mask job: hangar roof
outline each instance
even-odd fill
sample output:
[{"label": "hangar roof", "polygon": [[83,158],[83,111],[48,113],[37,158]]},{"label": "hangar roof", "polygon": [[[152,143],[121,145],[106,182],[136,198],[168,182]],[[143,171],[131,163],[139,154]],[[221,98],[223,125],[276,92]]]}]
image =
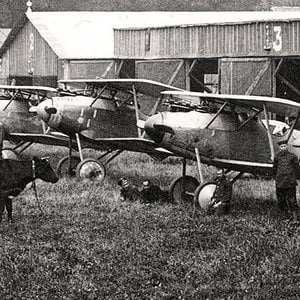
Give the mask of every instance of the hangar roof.
[{"label": "hangar roof", "polygon": [[240,12],[236,11],[224,12],[177,12],[159,11],[137,12],[73,12],[31,12],[27,13],[27,17],[58,56],[63,59],[76,59],[110,58],[114,57],[114,28],[138,28],[159,27],[181,25],[247,22],[267,20],[283,20],[300,19],[299,12],[292,12],[288,11],[282,12],[263,11],[259,12],[255,11]]},{"label": "hangar roof", "polygon": [[114,37],[115,57],[126,59],[158,59],[207,57],[205,58],[228,57],[261,57],[299,55],[300,51],[300,42],[298,38],[300,33],[299,25],[300,17],[299,11],[220,11],[216,12],[200,12],[198,20],[189,24],[163,26],[159,26],[139,28],[114,28]]},{"label": "hangar roof", "polygon": [[112,58],[114,51],[114,41],[113,28],[132,28],[161,26],[169,26],[194,23],[198,23],[200,18],[201,20],[205,14],[202,12],[176,12],[164,11],[126,12],[91,12],[74,11],[70,12],[27,12],[26,16],[58,56],[63,59],[87,59]]},{"label": "hangar roof", "polygon": [[[187,17],[187,20],[180,25],[188,25],[193,26],[204,25],[233,24],[252,23],[266,21],[289,21],[300,20],[300,12],[296,10],[294,11],[290,11],[284,10],[286,11],[209,11],[193,12],[196,14],[196,18],[191,18]],[[172,24],[162,25],[157,22],[153,28],[168,27],[173,27],[179,24]],[[123,26],[114,29],[130,29],[132,28]],[[141,29],[150,27],[152,26],[146,25],[141,27]],[[191,12],[188,13],[191,14]],[[137,28],[137,26],[134,27]]]},{"label": "hangar roof", "polygon": [[240,11],[198,12],[193,12],[189,11],[181,12],[162,11],[110,12],[89,11],[55,12],[26,12],[26,18],[22,18],[20,22],[13,28],[4,44],[0,49],[0,56],[4,53],[22,26],[24,26],[27,19],[31,22],[59,58],[64,59],[93,59],[114,58],[114,34],[113,29],[161,27],[203,24],[230,23],[238,23],[268,20],[291,20],[300,19],[299,12],[283,11],[285,12],[259,11],[250,11],[244,12]]}]

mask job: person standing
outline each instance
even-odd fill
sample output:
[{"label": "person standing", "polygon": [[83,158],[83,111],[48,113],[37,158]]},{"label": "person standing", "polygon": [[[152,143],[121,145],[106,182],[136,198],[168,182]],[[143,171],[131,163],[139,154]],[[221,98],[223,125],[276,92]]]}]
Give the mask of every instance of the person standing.
[{"label": "person standing", "polygon": [[299,207],[297,203],[296,192],[297,181],[296,178],[297,174],[299,171],[299,161],[296,155],[288,151],[288,145],[286,140],[282,140],[278,142],[279,148],[279,152],[277,152],[274,158],[274,162],[273,166],[275,178],[276,194],[278,205],[281,210],[287,210],[291,214],[293,222],[297,223],[300,221],[299,216]]}]

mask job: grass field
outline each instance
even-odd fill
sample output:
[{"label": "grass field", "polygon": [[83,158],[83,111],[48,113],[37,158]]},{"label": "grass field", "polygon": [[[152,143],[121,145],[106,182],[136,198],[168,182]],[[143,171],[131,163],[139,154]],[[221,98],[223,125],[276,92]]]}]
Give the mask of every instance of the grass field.
[{"label": "grass field", "polygon": [[[156,203],[149,205],[133,202],[120,202],[117,180],[122,175],[139,185],[143,179],[148,178],[165,188],[174,178],[179,177],[182,169],[178,160],[154,161],[144,155],[126,153],[109,165],[107,178],[103,185],[71,179],[62,179],[55,185],[38,181],[37,186],[43,216],[39,210],[32,190],[28,189],[14,200],[14,213],[15,221],[12,225],[5,222],[0,225],[0,299],[300,299],[300,238],[298,229],[289,225],[287,219],[276,207],[273,182],[251,179],[238,181],[234,186],[233,207],[230,215],[221,217],[207,216],[201,210],[194,211],[192,205],[182,203],[176,204]],[[50,157],[53,165],[63,153],[59,151]],[[194,165],[188,165],[188,174],[197,174]],[[209,168],[205,173],[208,178],[213,170]]]}]

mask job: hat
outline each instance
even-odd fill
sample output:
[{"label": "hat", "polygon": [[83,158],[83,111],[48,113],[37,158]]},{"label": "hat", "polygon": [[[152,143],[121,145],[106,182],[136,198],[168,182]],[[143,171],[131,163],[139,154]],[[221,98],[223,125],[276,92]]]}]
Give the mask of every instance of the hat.
[{"label": "hat", "polygon": [[122,182],[122,187],[125,188],[129,187],[129,181],[127,179],[123,179]]},{"label": "hat", "polygon": [[129,187],[129,181],[128,180],[124,178],[120,178],[119,182],[118,180],[118,186],[119,184],[122,188],[126,188]]},{"label": "hat", "polygon": [[218,169],[217,172],[218,175],[223,175],[224,173],[223,169]]},{"label": "hat", "polygon": [[287,140],[280,140],[276,143],[279,145],[288,144]]}]

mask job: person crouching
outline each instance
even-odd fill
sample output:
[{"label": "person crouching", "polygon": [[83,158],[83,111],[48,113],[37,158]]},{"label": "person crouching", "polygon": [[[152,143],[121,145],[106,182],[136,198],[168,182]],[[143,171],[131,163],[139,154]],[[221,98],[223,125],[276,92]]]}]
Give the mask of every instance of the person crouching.
[{"label": "person crouching", "polygon": [[138,195],[138,190],[136,186],[132,184],[125,178],[120,178],[117,184],[121,187],[120,192],[120,200],[123,201],[127,201],[127,200],[131,201],[135,201]]},{"label": "person crouching", "polygon": [[144,182],[143,180],[142,186],[140,190],[141,198],[142,198],[141,201],[143,203],[151,203],[159,201],[163,202],[167,202],[169,198],[168,197],[168,192],[162,190],[159,186],[151,184],[150,180],[145,180]]},{"label": "person crouching", "polygon": [[210,214],[222,215],[227,214],[230,212],[230,205],[232,194],[232,181],[228,178],[226,176],[223,169],[217,170],[216,188],[212,197],[210,206],[209,207],[207,213]]}]

